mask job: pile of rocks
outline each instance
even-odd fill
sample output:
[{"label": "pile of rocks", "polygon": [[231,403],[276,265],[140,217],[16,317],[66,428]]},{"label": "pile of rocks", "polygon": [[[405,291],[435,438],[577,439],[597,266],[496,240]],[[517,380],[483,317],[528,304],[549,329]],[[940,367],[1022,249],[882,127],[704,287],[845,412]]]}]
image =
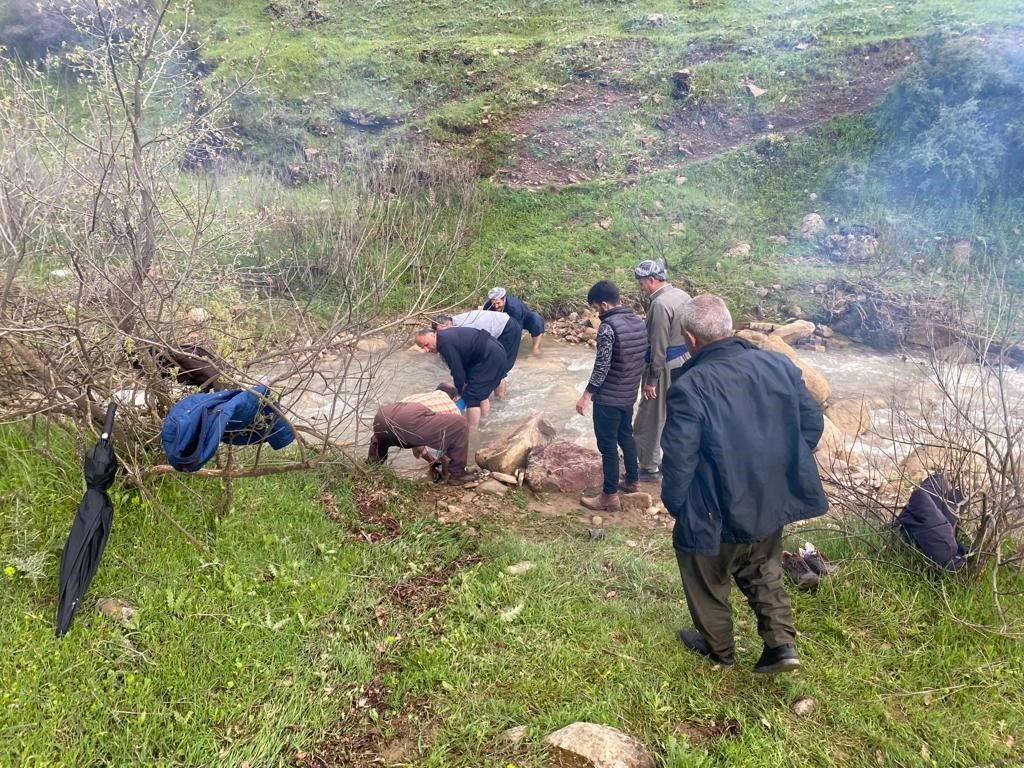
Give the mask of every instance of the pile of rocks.
[{"label": "pile of rocks", "polygon": [[565,317],[549,321],[546,326],[546,332],[569,343],[576,344],[587,344],[592,347],[596,346],[596,341],[598,329],[601,325],[601,321],[597,313],[588,308],[580,312],[572,311]]}]

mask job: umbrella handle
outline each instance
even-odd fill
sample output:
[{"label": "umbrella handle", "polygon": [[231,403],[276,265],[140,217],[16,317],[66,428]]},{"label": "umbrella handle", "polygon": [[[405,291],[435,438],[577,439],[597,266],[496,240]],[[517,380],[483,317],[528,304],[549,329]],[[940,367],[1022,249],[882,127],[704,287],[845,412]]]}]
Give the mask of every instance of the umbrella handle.
[{"label": "umbrella handle", "polygon": [[117,402],[111,402],[108,406],[103,431],[100,439],[109,441],[112,432],[117,406]]}]

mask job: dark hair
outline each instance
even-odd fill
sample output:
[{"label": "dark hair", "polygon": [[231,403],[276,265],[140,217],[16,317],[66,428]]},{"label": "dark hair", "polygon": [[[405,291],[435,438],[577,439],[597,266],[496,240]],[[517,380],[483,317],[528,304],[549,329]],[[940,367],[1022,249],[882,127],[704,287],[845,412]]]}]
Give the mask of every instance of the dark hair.
[{"label": "dark hair", "polygon": [[591,305],[603,302],[607,302],[613,305],[617,305],[620,300],[620,292],[617,286],[610,281],[602,280],[593,285],[589,291],[587,297],[587,303]]},{"label": "dark hair", "polygon": [[460,396],[458,390],[453,385],[442,382],[436,388],[437,391],[442,391],[453,400],[457,400]]},{"label": "dark hair", "polygon": [[436,331],[441,325],[445,326],[452,325],[453,321],[452,317],[443,315],[438,315],[431,323],[431,328]]}]

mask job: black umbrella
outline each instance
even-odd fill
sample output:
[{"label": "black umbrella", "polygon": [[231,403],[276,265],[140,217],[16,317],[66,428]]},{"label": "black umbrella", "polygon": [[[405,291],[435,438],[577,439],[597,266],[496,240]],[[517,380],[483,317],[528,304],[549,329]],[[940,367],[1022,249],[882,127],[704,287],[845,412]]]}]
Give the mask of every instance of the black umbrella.
[{"label": "black umbrella", "polygon": [[113,508],[107,491],[112,484],[117,471],[116,457],[110,440],[117,404],[111,403],[108,408],[101,438],[87,453],[84,462],[84,472],[87,488],[85,496],[79,506],[67,541],[64,548],[61,562],[56,634],[62,637],[69,628],[79,604],[98,568],[112,525]]}]

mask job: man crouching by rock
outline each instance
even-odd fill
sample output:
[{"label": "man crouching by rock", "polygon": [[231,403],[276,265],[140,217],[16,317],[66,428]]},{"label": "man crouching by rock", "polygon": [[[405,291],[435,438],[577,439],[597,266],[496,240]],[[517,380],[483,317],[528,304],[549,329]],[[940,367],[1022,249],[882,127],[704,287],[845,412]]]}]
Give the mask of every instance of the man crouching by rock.
[{"label": "man crouching by rock", "polygon": [[[593,423],[599,451],[602,457],[603,485],[601,495],[581,498],[580,505],[593,510],[618,511],[621,507],[618,491],[636,492],[639,468],[632,425],[633,413],[644,369],[644,361],[648,346],[646,325],[631,308],[621,305],[619,287],[608,281],[600,281],[590,289],[587,299],[589,305],[599,313],[601,321],[596,340],[596,357],[593,371],[585,391],[576,404],[576,411],[582,415],[593,400]],[[619,486],[619,447],[624,457],[625,481]]]},{"label": "man crouching by rock", "polygon": [[[381,406],[374,416],[372,437],[369,448],[368,461],[375,463],[385,463],[391,447],[412,448],[416,457],[428,459],[437,470],[438,478],[457,483],[476,478],[467,469],[469,425],[457,406],[458,392],[450,385],[442,384],[433,392],[409,396],[401,401]],[[438,451],[436,456],[429,454],[429,448]]]},{"label": "man crouching by rock", "polygon": [[761,350],[733,334],[732,319],[721,297],[704,295],[695,298],[681,311],[680,322],[692,358],[673,374],[667,402],[668,415],[662,438],[663,472],[662,501],[675,520],[673,541],[689,610],[696,628],[680,630],[678,639],[689,649],[724,667],[734,663],[734,640],[729,593],[734,579],[754,612],[765,648],[753,671],[763,674],[790,671],[799,666],[792,612],[783,583],[780,560],[783,526],[791,522],[820,516],[827,510],[827,501],[812,453],[823,431],[823,413],[804,385],[799,369],[780,353]]}]

